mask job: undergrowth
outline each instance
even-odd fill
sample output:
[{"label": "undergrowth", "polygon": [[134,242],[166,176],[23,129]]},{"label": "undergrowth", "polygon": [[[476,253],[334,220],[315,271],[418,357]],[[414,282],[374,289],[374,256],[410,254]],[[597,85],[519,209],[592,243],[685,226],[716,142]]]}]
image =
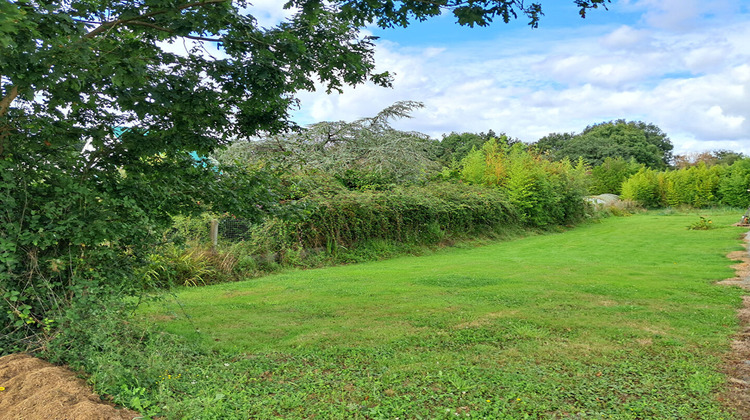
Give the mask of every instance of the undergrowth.
[{"label": "undergrowth", "polygon": [[431,243],[417,242],[400,242],[384,239],[368,239],[348,246],[334,245],[324,248],[304,249],[294,248],[262,253],[250,242],[221,242],[216,249],[205,243],[193,241],[181,245],[169,244],[157,249],[150,255],[146,265],[141,271],[148,290],[165,289],[183,286],[193,287],[235,281],[262,276],[288,269],[307,269],[382,260],[405,255],[415,256],[428,254],[447,247],[473,247],[499,240],[509,240],[520,236],[561,231],[564,227],[550,226],[543,229],[534,229],[517,226],[497,227],[475,235],[457,233],[449,237],[442,237],[440,241]]}]

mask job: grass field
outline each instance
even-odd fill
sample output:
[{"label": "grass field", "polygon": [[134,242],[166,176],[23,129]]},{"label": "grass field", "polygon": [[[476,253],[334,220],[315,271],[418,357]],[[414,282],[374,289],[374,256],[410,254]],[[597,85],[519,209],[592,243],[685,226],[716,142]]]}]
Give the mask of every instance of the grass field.
[{"label": "grass field", "polygon": [[165,330],[187,338],[203,350],[180,356],[168,365],[169,350],[148,355],[154,366],[170,366],[162,372],[143,370],[141,382],[159,391],[150,395],[170,418],[471,418],[514,419],[529,418],[706,419],[735,418],[717,400],[727,381],[719,369],[738,325],[736,311],[742,301],[740,289],[715,285],[714,281],[733,276],[726,253],[740,248],[743,229],[729,226],[739,218],[736,212],[705,212],[715,229],[687,230],[699,218],[697,213],[654,212],[624,218],[610,218],[562,233],[527,237],[476,248],[450,248],[430,255],[331,268],[289,272],[243,282],[177,291],[177,298],[155,303],[141,311]]}]

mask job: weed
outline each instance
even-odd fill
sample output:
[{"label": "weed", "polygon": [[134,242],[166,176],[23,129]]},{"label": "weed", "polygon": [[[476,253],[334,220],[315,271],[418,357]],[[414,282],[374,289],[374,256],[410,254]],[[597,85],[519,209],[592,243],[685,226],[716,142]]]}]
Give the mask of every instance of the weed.
[{"label": "weed", "polygon": [[689,231],[690,230],[706,230],[713,229],[714,227],[712,220],[707,218],[703,216],[699,216],[699,220],[695,222],[688,226]]}]

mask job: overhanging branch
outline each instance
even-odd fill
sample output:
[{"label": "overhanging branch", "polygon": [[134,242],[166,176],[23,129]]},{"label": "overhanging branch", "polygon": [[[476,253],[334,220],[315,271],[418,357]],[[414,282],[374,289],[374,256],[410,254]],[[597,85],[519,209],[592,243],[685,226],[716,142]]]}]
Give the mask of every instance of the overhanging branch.
[{"label": "overhanging branch", "polygon": [[[142,26],[152,28],[164,32],[171,34],[175,34],[175,31],[168,28],[161,27],[157,25],[148,22],[136,21],[130,21],[124,24],[127,25],[131,25]],[[190,39],[204,41],[217,42],[221,42],[221,38],[212,38],[196,36],[188,35],[178,35],[178,36]]]},{"label": "overhanging branch", "polygon": [[10,107],[10,105],[14,99],[18,96],[18,86],[14,85],[10,87],[8,92],[0,101],[0,117],[4,116],[7,112]]},{"label": "overhanging branch", "polygon": [[92,38],[107,30],[123,24],[127,24],[134,21],[140,21],[143,19],[167,13],[171,11],[177,11],[214,4],[225,3],[231,0],[206,0],[204,1],[196,2],[183,5],[170,9],[159,10],[147,13],[126,19],[118,19],[114,21],[104,23],[85,35],[84,38]]}]

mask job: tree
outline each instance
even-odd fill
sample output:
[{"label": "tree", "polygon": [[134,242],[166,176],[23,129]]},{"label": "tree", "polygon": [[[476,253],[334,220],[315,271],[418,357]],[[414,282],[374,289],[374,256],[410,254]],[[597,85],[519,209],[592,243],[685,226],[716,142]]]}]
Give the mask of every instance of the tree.
[{"label": "tree", "polygon": [[621,158],[627,161],[632,159],[651,168],[664,168],[671,162],[673,145],[665,133],[655,125],[637,121],[627,122],[623,119],[588,126],[581,134],[558,134],[554,133],[539,140],[536,144],[537,149],[548,154],[555,159],[566,157],[572,160],[582,158],[589,164],[595,166],[601,165],[607,157],[616,158]]},{"label": "tree", "polygon": [[[230,141],[295,128],[288,111],[296,104],[295,91],[313,89],[320,82],[329,92],[368,81],[388,87],[390,75],[374,71],[373,38],[360,35],[359,29],[373,21],[384,27],[406,24],[452,10],[460,24],[485,26],[498,16],[505,21],[520,14],[537,26],[542,6],[516,0],[442,1],[292,0],[286,4],[299,10],[292,18],[270,28],[261,28],[253,17],[251,2],[223,0],[13,0],[0,3],[0,255],[0,337],[0,353],[11,350],[16,338],[51,331],[60,321],[55,314],[72,303],[94,305],[113,293],[135,293],[134,272],[174,213],[195,211],[207,203],[251,216],[268,209],[272,199],[258,173],[229,180],[230,168],[215,171],[194,163],[188,153],[207,154]],[[582,13],[605,4],[605,0],[575,0]]]},{"label": "tree", "polygon": [[701,162],[709,166],[720,165],[724,164],[731,165],[735,162],[743,159],[745,156],[741,153],[728,150],[719,149],[711,151],[689,153],[684,155],[678,155],[674,156],[674,167],[680,169],[698,165]]},{"label": "tree", "polygon": [[554,159],[556,154],[562,148],[564,144],[576,136],[576,133],[551,133],[546,136],[541,138],[531,146],[538,152],[536,153],[551,155]]},{"label": "tree", "polygon": [[400,101],[386,108],[373,117],[364,118],[351,122],[323,122],[314,124],[298,132],[273,135],[257,140],[235,143],[217,155],[218,160],[227,163],[237,162],[243,165],[261,165],[266,163],[281,171],[309,176],[311,172],[319,171],[331,175],[350,188],[397,183],[412,183],[424,180],[431,170],[438,169],[434,157],[434,143],[423,133],[399,131],[391,127],[390,120],[400,118],[408,118],[414,109],[424,107],[420,102]]},{"label": "tree", "polygon": [[488,141],[479,149],[472,149],[460,163],[460,177],[463,182],[471,184],[479,184],[500,189],[519,213],[522,222],[535,226],[572,223],[584,216],[584,197],[587,192],[585,177],[586,166],[581,160],[574,165],[567,159],[556,162],[541,158],[536,151],[519,142],[509,145],[504,137]]},{"label": "tree", "polygon": [[514,138],[510,138],[504,133],[497,134],[492,129],[487,132],[475,133],[466,132],[462,133],[453,132],[447,135],[444,135],[437,148],[437,156],[444,164],[449,165],[453,162],[458,162],[464,158],[472,149],[481,149],[485,143],[494,139],[500,140],[507,145],[512,145],[521,141]]}]

